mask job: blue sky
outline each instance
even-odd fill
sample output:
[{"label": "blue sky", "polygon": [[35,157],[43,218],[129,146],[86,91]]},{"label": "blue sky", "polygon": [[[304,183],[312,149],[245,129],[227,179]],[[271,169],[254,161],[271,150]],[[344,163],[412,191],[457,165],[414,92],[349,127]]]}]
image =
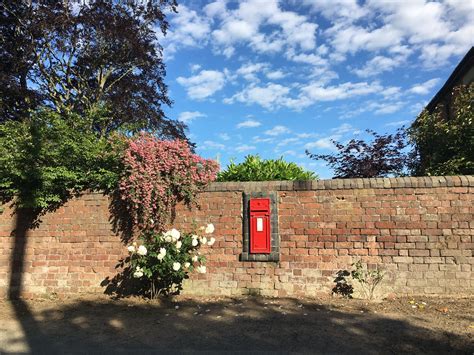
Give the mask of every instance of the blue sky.
[{"label": "blue sky", "polygon": [[169,117],[184,121],[189,125],[188,135],[197,145],[197,152],[204,157],[217,158],[224,168],[231,158],[240,163],[247,154],[259,154],[264,158],[277,158],[281,156],[319,174],[323,178],[331,178],[332,172],[323,162],[310,160],[304,152],[325,154],[333,151],[332,139],[345,142],[352,138],[365,136],[364,130],[369,128],[382,133],[394,131],[403,124],[409,124],[440,88],[462,57],[474,43],[474,0],[451,0],[432,2],[413,0],[395,1],[319,0],[304,1],[247,0],[243,1],[181,1],[176,14],[169,14],[170,28],[166,37],[160,39],[164,52],[170,96],[175,105],[166,110]]}]

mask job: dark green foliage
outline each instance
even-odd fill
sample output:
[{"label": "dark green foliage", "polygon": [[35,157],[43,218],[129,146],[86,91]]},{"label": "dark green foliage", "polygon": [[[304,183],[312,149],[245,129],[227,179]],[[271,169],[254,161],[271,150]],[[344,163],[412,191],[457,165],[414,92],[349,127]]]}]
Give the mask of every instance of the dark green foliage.
[{"label": "dark green foliage", "polygon": [[455,175],[460,174],[469,175],[474,174],[474,84],[455,88],[446,102],[437,106],[433,113],[424,110],[409,129],[409,136],[415,148],[415,155],[413,173],[418,176],[429,175]]},{"label": "dark green foliage", "polygon": [[218,175],[217,181],[248,181],[297,180],[314,180],[318,179],[317,175],[310,171],[306,171],[295,163],[283,161],[284,158],[263,160],[257,155],[248,155],[242,163],[236,165],[233,161],[227,166],[225,170],[221,171]]},{"label": "dark green foliage", "polygon": [[351,299],[354,291],[353,287],[347,279],[351,274],[349,271],[345,270],[339,270],[336,274],[336,276],[334,280],[335,284],[335,285],[332,290],[333,294],[339,295],[344,298]]},{"label": "dark green foliage", "polygon": [[66,118],[50,110],[41,110],[31,115],[29,120],[21,122],[8,121],[0,125],[0,202],[5,203],[14,200],[17,208],[25,207],[44,212],[55,208],[71,197],[87,189],[100,190],[107,190],[116,186],[120,170],[120,162],[121,140],[118,135],[110,138],[100,137],[90,127],[91,122],[88,118],[72,114]]}]

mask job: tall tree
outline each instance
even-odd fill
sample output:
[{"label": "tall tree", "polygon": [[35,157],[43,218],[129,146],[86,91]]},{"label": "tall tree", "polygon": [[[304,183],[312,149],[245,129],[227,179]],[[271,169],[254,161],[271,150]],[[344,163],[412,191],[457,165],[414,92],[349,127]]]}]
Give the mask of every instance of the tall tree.
[{"label": "tall tree", "polygon": [[337,154],[314,154],[306,151],[307,156],[315,160],[325,160],[335,173],[334,178],[363,178],[384,177],[392,175],[403,175],[409,164],[410,159],[409,155],[405,150],[408,144],[405,137],[405,131],[400,129],[394,134],[389,134],[381,135],[371,130],[366,130],[366,132],[373,136],[373,141],[368,141],[352,139],[346,144],[331,140],[337,150]]},{"label": "tall tree", "polygon": [[117,129],[136,131],[141,129],[152,130],[164,137],[184,138],[184,127],[181,123],[166,118],[161,106],[171,104],[164,81],[165,67],[162,57],[162,49],[157,40],[157,30],[165,34],[168,27],[165,11],[176,11],[176,0],[120,0],[116,1],[96,0],[83,1],[75,0],[32,0],[28,1],[4,0],[0,4],[0,51],[1,67],[0,82],[2,98],[0,102],[1,121],[24,119],[26,110],[44,105],[66,116],[71,113],[80,114],[86,113],[95,117],[92,128],[100,135],[106,135]]},{"label": "tall tree", "polygon": [[469,175],[474,174],[474,84],[456,87],[445,101],[438,105],[433,112],[423,111],[417,118],[408,130],[410,138],[414,146],[415,155],[413,173],[417,175],[451,175],[462,174]]}]

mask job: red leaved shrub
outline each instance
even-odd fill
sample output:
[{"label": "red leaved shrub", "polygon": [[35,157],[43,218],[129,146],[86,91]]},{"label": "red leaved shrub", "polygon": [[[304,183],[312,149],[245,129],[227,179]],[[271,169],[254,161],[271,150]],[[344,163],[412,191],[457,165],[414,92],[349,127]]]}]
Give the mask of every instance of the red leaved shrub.
[{"label": "red leaved shrub", "polygon": [[125,171],[119,183],[119,190],[136,227],[141,231],[161,232],[172,216],[173,209],[178,202],[182,201],[191,207],[197,193],[201,190],[210,182],[215,180],[219,167],[216,161],[202,158],[191,151],[189,146],[184,140],[176,140],[172,141],[160,140],[150,134],[143,133],[130,140],[124,154],[124,163]]}]

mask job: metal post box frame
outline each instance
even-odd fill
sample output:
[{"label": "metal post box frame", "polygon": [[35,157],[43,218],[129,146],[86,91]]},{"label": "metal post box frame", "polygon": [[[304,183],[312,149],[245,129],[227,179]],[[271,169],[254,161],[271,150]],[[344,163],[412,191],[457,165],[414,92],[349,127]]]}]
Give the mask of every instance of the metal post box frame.
[{"label": "metal post box frame", "polygon": [[[240,261],[251,261],[274,262],[278,262],[280,254],[280,238],[278,228],[278,215],[277,192],[273,191],[268,192],[243,192],[243,249],[240,257]],[[266,198],[270,200],[270,253],[250,253],[250,200],[256,198]]]}]

